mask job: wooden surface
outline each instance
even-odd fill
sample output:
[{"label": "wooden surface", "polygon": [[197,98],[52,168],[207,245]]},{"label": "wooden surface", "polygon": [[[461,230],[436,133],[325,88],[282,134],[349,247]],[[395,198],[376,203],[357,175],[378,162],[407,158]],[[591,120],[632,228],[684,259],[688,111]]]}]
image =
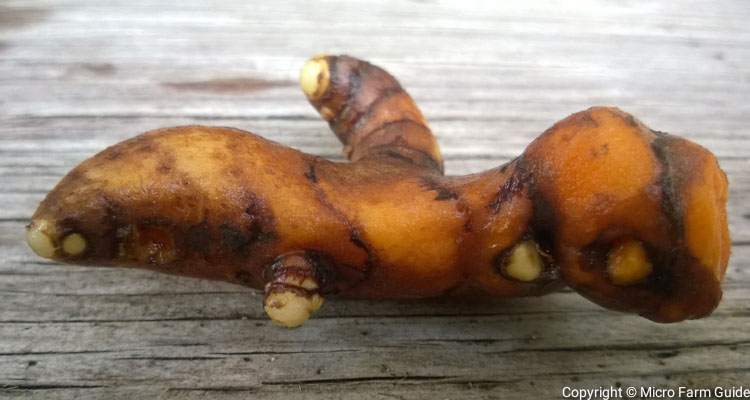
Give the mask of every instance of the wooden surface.
[{"label": "wooden surface", "polygon": [[[72,0],[28,2],[2,1],[0,10],[0,398],[165,398],[404,399],[559,398],[563,387],[635,386],[702,387],[750,385],[750,273],[750,134],[750,4],[746,0],[663,2],[609,1],[498,2],[493,6],[466,2],[246,2],[164,2]],[[23,226],[45,193],[76,163],[113,143],[152,128],[193,123],[240,127],[313,153],[339,158],[341,148],[295,86],[297,71],[307,57],[320,52],[347,52],[386,67],[411,91],[436,130],[452,175],[493,167],[520,153],[530,140],[560,118],[593,105],[618,105],[656,129],[681,134],[715,151],[731,181],[730,220],[734,246],[722,304],[709,319],[663,326],[632,316],[603,310],[568,290],[545,297],[478,304],[460,304],[443,300],[408,303],[331,300],[317,317],[298,330],[277,329],[264,317],[259,294],[241,287],[137,271],[58,266],[34,257],[23,242]]]}]

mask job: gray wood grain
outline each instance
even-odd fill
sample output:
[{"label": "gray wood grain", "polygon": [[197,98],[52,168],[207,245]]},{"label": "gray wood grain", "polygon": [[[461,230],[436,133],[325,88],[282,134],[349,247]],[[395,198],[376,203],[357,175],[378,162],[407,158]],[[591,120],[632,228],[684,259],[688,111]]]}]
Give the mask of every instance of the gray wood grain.
[{"label": "gray wood grain", "polygon": [[[750,3],[743,1],[624,2],[611,0],[497,2],[305,2],[183,1],[179,2],[52,0],[48,1],[3,1],[0,13],[0,397],[54,399],[326,398],[411,399],[559,398],[562,387],[636,386],[691,387],[737,386],[750,383],[750,177],[750,25]],[[309,152],[340,159],[340,147],[295,86],[297,71],[306,58],[320,52],[353,54],[388,68],[410,90],[431,122],[444,151],[448,173],[463,174],[493,167],[519,154],[531,139],[562,117],[593,105],[618,105],[656,129],[682,134],[715,152],[730,179],[730,226],[734,246],[722,303],[711,318],[666,326],[600,309],[569,290],[539,298],[473,303],[438,300],[403,302],[331,301],[299,331],[278,330],[264,318],[259,294],[241,287],[137,271],[60,266],[37,259],[23,244],[23,226],[44,194],[74,165],[103,148],[138,133],[159,127],[194,123],[240,127]]]}]

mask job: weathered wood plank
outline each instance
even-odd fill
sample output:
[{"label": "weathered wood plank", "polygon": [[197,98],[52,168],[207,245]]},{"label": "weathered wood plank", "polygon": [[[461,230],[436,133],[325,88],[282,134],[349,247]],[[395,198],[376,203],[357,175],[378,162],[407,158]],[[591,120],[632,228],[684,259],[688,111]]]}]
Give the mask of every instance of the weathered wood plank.
[{"label": "weathered wood plank", "polygon": [[[140,381],[151,381],[154,385],[237,386],[258,386],[265,383],[286,383],[374,376],[394,380],[414,376],[448,380],[479,381],[531,379],[539,375],[582,375],[586,374],[659,375],[670,372],[735,368],[748,369],[748,341],[738,341],[731,328],[736,323],[747,323],[747,316],[692,323],[696,339],[674,344],[675,326],[658,326],[645,321],[633,323],[630,317],[609,318],[604,326],[596,315],[577,318],[559,314],[518,317],[453,317],[449,327],[440,317],[414,317],[410,323],[421,326],[419,331],[404,330],[402,325],[388,318],[316,319],[305,332],[286,332],[283,336],[270,323],[250,320],[101,322],[97,323],[33,323],[5,324],[0,330],[4,345],[0,358],[0,370],[9,374],[30,361],[38,361],[30,371],[42,383],[75,381],[85,385],[132,385]],[[586,327],[589,344],[570,345],[580,334],[580,326]],[[217,377],[212,373],[218,368],[237,372]],[[606,357],[617,353],[615,364]],[[23,345],[32,339],[33,349]]]},{"label": "weathered wood plank", "polygon": [[538,375],[531,379],[463,382],[443,382],[432,380],[403,378],[383,381],[376,378],[353,380],[331,380],[318,383],[266,385],[262,390],[252,386],[220,387],[176,387],[164,388],[142,385],[110,387],[90,387],[55,385],[25,387],[15,390],[9,390],[4,393],[10,398],[57,399],[92,399],[96,398],[115,399],[149,398],[189,400],[210,398],[223,399],[271,399],[280,398],[296,400],[313,398],[342,399],[361,398],[383,400],[401,399],[450,398],[454,395],[463,399],[477,400],[497,399],[560,398],[562,387],[595,388],[603,385],[627,388],[631,386],[638,387],[644,385],[658,387],[728,387],[734,382],[746,381],[749,373],[738,371],[715,370],[678,373],[669,371],[664,375],[635,375],[604,378],[600,376],[552,376]]}]

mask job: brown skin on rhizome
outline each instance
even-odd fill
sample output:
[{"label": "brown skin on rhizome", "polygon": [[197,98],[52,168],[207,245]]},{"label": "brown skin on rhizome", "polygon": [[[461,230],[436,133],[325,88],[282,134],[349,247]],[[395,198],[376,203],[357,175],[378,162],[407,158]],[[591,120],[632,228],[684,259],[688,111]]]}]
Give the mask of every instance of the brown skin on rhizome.
[{"label": "brown skin on rhizome", "polygon": [[414,299],[445,295],[510,297],[545,294],[566,285],[604,307],[636,313],[660,323],[708,316],[719,303],[730,247],[726,215],[727,179],[711,152],[687,140],[653,130],[616,108],[596,107],[572,115],[543,132],[516,160],[484,172],[463,176],[444,176],[442,157],[436,140],[414,101],[391,75],[372,64],[346,56],[320,56],[307,61],[301,73],[301,88],[344,145],[349,162],[334,162],[277,144],[250,133],[231,128],[187,126],[155,130],[114,145],[80,164],[63,178],[38,207],[27,230],[27,242],[39,256],[70,264],[145,268],[166,273],[232,282],[265,290],[264,306],[269,316],[281,326],[299,326],[331,296],[376,299]]}]

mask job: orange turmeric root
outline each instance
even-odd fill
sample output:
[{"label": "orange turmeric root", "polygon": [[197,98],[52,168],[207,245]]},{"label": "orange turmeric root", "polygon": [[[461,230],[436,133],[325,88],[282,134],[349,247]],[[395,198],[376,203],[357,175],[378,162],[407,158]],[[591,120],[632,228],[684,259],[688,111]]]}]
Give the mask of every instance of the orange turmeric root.
[{"label": "orange turmeric root", "polygon": [[718,305],[730,247],[726,216],[727,180],[711,152],[687,140],[652,130],[619,109],[599,107],[577,113],[555,124],[530,144],[521,157],[494,169],[466,176],[445,176],[438,144],[417,106],[394,78],[377,66],[346,56],[319,56],[305,63],[300,82],[307,97],[343,143],[349,163],[333,162],[291,149],[246,132],[229,128],[187,126],[151,131],[108,148],[77,166],[48,194],[35,213],[26,233],[29,246],[40,256],[72,264],[137,267],[186,276],[227,281],[265,290],[265,310],[276,323],[289,327],[299,326],[322,305],[324,297],[335,295],[359,298],[420,298],[448,295],[512,297],[543,294],[567,285],[603,307],[637,313],[654,321],[671,322],[706,316]]}]

